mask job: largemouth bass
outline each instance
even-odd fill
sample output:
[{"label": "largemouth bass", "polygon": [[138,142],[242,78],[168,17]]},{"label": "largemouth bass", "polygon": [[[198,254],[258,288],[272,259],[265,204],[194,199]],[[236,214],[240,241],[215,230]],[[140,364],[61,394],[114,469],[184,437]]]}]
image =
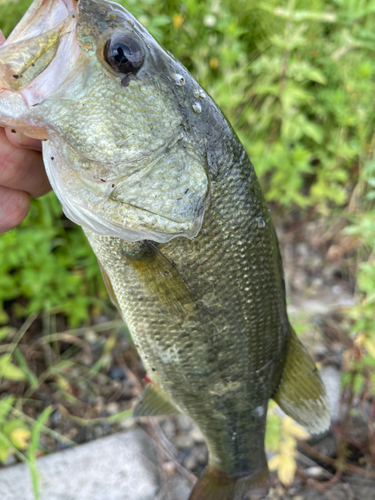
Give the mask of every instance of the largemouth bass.
[{"label": "largemouth bass", "polygon": [[122,6],[102,0],[36,0],[0,50],[0,125],[13,127],[43,141],[43,156],[49,179],[68,217],[82,226],[96,254],[110,296],[122,314],[151,379],[134,408],[134,416],[186,413],[200,427],[209,448],[209,463],[189,500],[245,500],[267,490],[268,476],[264,437],[268,401],[273,398],[286,413],[313,433],[327,429],[330,420],[326,394],[315,365],[296,336],[288,320],[281,257],[270,213],[248,156],[223,114],[188,71],[156,42],[146,29]]}]

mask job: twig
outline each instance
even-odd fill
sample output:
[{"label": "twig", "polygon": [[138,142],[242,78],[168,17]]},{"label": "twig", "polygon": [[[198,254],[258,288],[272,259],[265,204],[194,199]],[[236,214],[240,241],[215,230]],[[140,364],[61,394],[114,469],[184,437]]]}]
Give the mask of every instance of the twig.
[{"label": "twig", "polygon": [[120,320],[114,320],[96,325],[92,325],[88,326],[56,333],[43,336],[38,342],[49,342],[55,340],[59,340],[60,335],[71,336],[77,336],[85,334],[88,330],[92,330],[96,332],[99,332],[117,328],[119,328],[125,325],[124,321]]},{"label": "twig", "polygon": [[319,460],[327,464],[331,465],[337,470],[341,470],[342,472],[349,471],[361,475],[375,479],[375,473],[367,470],[362,469],[354,465],[339,461],[339,460],[328,457],[324,455],[317,451],[306,443],[302,441],[299,442],[300,447],[306,451],[309,454],[313,456]]},{"label": "twig", "polygon": [[88,427],[103,423],[108,423],[112,424],[117,422],[126,418],[132,418],[132,408],[129,409],[124,411],[108,417],[101,417],[97,418],[87,419],[69,414],[67,414],[67,418],[81,426]]},{"label": "twig", "polygon": [[299,446],[303,449],[309,454],[321,461],[325,463],[330,465],[335,466],[336,462],[336,460],[330,457],[328,457],[322,454],[303,441],[299,441]]},{"label": "twig", "polygon": [[326,482],[325,482],[321,484],[326,488],[331,486],[340,481],[342,475],[342,471],[341,470],[337,470],[335,474],[331,479]]},{"label": "twig", "polygon": [[14,351],[23,336],[27,331],[38,316],[38,313],[32,313],[26,320],[18,331],[16,335],[14,340],[11,345],[13,346],[11,351],[10,352],[12,355]]},{"label": "twig", "polygon": [[[309,467],[320,467],[318,463],[306,455],[305,455],[302,453],[297,451],[298,461],[302,462],[305,465]],[[330,478],[334,475],[328,471],[329,470],[324,469],[324,471]]]}]

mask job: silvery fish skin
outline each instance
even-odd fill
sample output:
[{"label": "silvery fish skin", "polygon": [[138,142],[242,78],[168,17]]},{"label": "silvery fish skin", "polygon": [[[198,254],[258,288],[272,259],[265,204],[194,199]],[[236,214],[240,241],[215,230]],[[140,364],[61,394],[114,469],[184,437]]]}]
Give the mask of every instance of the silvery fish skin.
[{"label": "silvery fish skin", "polygon": [[183,412],[192,418],[202,431],[209,449],[209,465],[191,495],[190,500],[244,500],[267,490],[268,469],[263,445],[268,400],[274,398],[284,411],[314,433],[328,428],[330,416],[324,388],[314,364],[292,330],[287,316],[281,257],[270,214],[248,155],[218,107],[180,63],[162,49],[147,31],[131,14],[117,4],[99,0],[36,0],[0,50],[0,124],[21,130],[31,137],[44,139],[43,152],[47,173],[68,217],[83,227],[98,259],[110,296],[123,315],[151,379],[133,410],[136,416]]}]

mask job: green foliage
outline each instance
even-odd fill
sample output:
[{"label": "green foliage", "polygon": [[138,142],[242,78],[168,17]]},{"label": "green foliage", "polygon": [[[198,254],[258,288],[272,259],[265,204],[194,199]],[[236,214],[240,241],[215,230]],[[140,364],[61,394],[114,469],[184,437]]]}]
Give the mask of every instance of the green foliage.
[{"label": "green foliage", "polygon": [[2,378],[10,380],[17,381],[21,381],[26,379],[26,375],[22,370],[12,363],[12,357],[9,353],[4,355],[0,356],[0,382]]},{"label": "green foliage", "polygon": [[[352,336],[357,346],[366,350],[368,354],[359,356],[352,364],[356,374],[354,385],[354,390],[358,395],[365,386],[375,395],[375,323],[374,319],[375,303],[375,210],[364,211],[363,206],[354,217],[351,225],[345,229],[346,234],[350,234],[357,238],[357,243],[360,247],[361,260],[358,266],[357,279],[358,296],[359,300],[348,312],[354,323],[352,329]],[[364,184],[362,188],[366,191],[365,199],[374,200],[375,186],[373,174],[373,163],[370,163],[363,171],[361,178]],[[368,203],[364,206],[368,208]]]},{"label": "green foliage", "polygon": [[12,394],[0,400],[0,462],[5,463],[10,454],[24,450],[28,447],[29,441],[31,435],[30,431],[22,419],[13,419],[8,417],[15,401],[15,398]]},{"label": "green foliage", "polygon": [[[52,407],[48,407],[42,412],[37,421],[33,423],[30,431],[30,425],[27,425],[24,418],[14,418],[12,415],[13,406],[15,403],[15,398],[12,394],[0,400],[0,463],[5,463],[10,454],[15,454],[24,462],[28,464],[30,471],[32,482],[34,495],[37,500],[39,497],[39,490],[38,486],[39,480],[39,475],[36,464],[37,453],[39,449],[39,438],[52,411]],[[27,452],[27,458],[22,452]]]},{"label": "green foliage", "polygon": [[0,0],[0,28],[3,32],[3,33],[7,38],[11,31],[21,18],[24,13],[28,7],[32,2],[32,0]]},{"label": "green foliage", "polygon": [[49,311],[56,307],[67,316],[71,325],[76,325],[88,317],[88,308],[98,301],[94,298],[104,292],[96,260],[81,229],[63,219],[60,204],[52,193],[38,200],[34,200],[28,216],[18,229],[0,236],[0,321],[4,323],[8,318],[3,306],[4,302],[21,297],[27,300],[22,304],[18,301],[12,309],[15,314],[24,315],[43,310]]}]

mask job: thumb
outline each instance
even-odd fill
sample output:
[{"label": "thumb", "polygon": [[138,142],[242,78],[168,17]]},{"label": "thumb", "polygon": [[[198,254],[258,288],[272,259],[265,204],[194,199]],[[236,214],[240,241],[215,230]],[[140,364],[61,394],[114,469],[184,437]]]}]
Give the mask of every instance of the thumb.
[{"label": "thumb", "polygon": [[28,149],[31,149],[42,152],[42,142],[39,140],[30,138],[23,133],[11,128],[5,128],[7,138],[12,145],[16,147],[20,147]]}]

